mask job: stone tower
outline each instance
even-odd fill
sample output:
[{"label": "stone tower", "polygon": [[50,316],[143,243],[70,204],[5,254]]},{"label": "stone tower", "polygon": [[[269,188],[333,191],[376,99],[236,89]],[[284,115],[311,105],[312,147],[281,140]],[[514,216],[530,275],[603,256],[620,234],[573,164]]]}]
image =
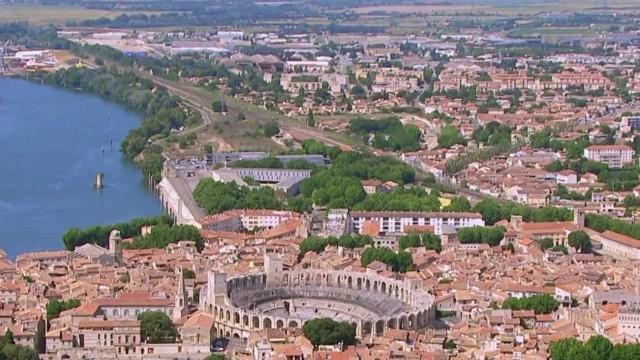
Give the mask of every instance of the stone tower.
[{"label": "stone tower", "polygon": [[585,212],[583,208],[575,208],[574,211],[574,222],[578,227],[579,228],[583,228],[585,224]]},{"label": "stone tower", "polygon": [[114,256],[116,264],[122,264],[122,258],[123,260],[122,251],[122,239],[120,231],[115,229],[110,232],[109,239],[109,249]]},{"label": "stone tower", "polygon": [[[224,303],[224,299],[227,294],[227,274],[210,270],[207,274],[207,280],[206,293],[201,292],[200,298],[201,298],[200,302],[201,310],[204,310],[210,313],[213,313],[213,306],[216,304],[220,304]],[[204,301],[202,299],[202,295],[206,295]]]},{"label": "stone tower", "polygon": [[172,320],[175,322],[180,320],[181,318],[189,313],[188,300],[188,296],[184,282],[184,276],[181,268],[178,268],[176,275],[178,278],[178,284],[175,296],[175,300]]},{"label": "stone tower", "polygon": [[266,275],[266,281],[267,285],[271,284],[275,284],[279,283],[280,277],[283,271],[283,264],[282,260],[278,254],[273,253],[269,253],[264,255],[264,271]]}]

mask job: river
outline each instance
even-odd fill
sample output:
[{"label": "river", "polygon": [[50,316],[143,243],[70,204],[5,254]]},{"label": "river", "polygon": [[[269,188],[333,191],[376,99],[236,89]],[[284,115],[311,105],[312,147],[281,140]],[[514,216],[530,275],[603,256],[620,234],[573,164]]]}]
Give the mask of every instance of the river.
[{"label": "river", "polygon": [[[155,196],[144,184],[142,173],[119,152],[119,145],[129,131],[140,123],[140,117],[100,98],[24,81],[0,77],[0,246],[13,258],[19,253],[63,248],[62,236],[68,228],[120,222],[134,218],[162,214],[162,208]],[[104,187],[101,191],[93,188],[97,171],[104,173]]]}]

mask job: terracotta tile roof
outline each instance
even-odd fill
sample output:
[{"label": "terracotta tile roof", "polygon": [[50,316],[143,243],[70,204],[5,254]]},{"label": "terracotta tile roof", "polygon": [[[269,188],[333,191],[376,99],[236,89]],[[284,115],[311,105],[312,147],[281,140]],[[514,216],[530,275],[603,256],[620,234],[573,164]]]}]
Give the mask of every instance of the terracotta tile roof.
[{"label": "terracotta tile roof", "polygon": [[78,327],[88,329],[109,329],[123,327],[140,327],[140,322],[137,320],[85,320],[79,322]]},{"label": "terracotta tile roof", "polygon": [[600,235],[604,238],[633,248],[640,249],[640,240],[638,240],[628,236],[607,230]]},{"label": "terracotta tile roof", "polygon": [[162,307],[173,306],[173,299],[153,297],[150,292],[131,292],[122,294],[116,298],[104,298],[95,300],[95,303],[103,307],[133,306]]},{"label": "terracotta tile roof", "polygon": [[184,324],[183,327],[186,328],[199,328],[210,329],[213,327],[214,321],[213,316],[204,312],[199,311],[190,316]]}]

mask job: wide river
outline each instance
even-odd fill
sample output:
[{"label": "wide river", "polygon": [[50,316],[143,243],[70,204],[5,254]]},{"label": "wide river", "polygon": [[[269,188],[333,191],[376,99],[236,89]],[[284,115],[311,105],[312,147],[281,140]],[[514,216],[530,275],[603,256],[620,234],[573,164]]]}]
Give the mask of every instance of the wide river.
[{"label": "wide river", "polygon": [[[140,117],[100,98],[28,82],[0,77],[0,246],[13,258],[19,253],[63,248],[62,236],[68,228],[120,222],[134,218],[161,214],[162,210],[159,202],[145,185],[141,172],[119,152],[119,145],[130,129],[139,125]],[[104,173],[104,187],[101,191],[93,188],[97,171]]]}]

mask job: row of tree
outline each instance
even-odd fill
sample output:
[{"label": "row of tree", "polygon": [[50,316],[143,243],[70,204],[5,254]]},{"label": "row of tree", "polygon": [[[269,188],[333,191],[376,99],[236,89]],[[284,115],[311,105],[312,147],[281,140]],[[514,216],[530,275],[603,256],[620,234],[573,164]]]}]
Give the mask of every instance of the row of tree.
[{"label": "row of tree", "polygon": [[198,205],[205,209],[207,213],[212,214],[220,213],[232,209],[248,208],[259,209],[282,209],[284,205],[273,189],[266,187],[260,187],[255,189],[244,186],[240,186],[232,182],[228,183],[220,182],[207,178],[200,181],[193,192],[193,196]]},{"label": "row of tree", "polygon": [[535,314],[549,314],[557,310],[559,306],[559,304],[555,298],[548,294],[543,294],[520,298],[510,297],[505,300],[502,305],[502,309],[521,310],[531,310],[535,312]]},{"label": "row of tree", "polygon": [[164,215],[155,217],[141,218],[137,218],[125,223],[121,223],[110,225],[98,225],[83,229],[75,228],[69,229],[63,236],[63,242],[67,250],[73,250],[77,247],[87,243],[93,243],[105,247],[107,246],[109,235],[111,231],[115,229],[120,231],[122,238],[129,238],[141,235],[141,229],[145,226],[166,225],[170,226],[174,223],[170,216]]},{"label": "row of tree", "polygon": [[303,240],[299,246],[299,252],[301,256],[304,256],[307,252],[312,251],[316,253],[322,253],[327,246],[339,246],[352,249],[355,248],[361,248],[373,244],[372,238],[366,235],[353,234],[345,234],[338,238],[333,236],[325,237],[311,236]]},{"label": "row of tree", "polygon": [[399,249],[404,250],[410,248],[423,247],[428,250],[433,250],[439,253],[442,249],[441,238],[437,235],[430,233],[412,233],[404,236],[399,239]]},{"label": "row of tree", "polygon": [[498,201],[494,199],[486,199],[481,201],[474,206],[473,210],[481,214],[484,220],[487,225],[492,225],[501,220],[506,220],[510,219],[512,215],[518,215],[522,216],[524,221],[533,222],[569,221],[573,219],[573,212],[569,209],[551,206],[547,206],[543,208],[532,208],[514,202],[506,201]]},{"label": "row of tree", "polygon": [[470,243],[475,244],[484,243],[488,244],[492,246],[496,246],[500,244],[501,240],[504,238],[505,228],[501,226],[496,227],[473,227],[463,228],[459,229],[457,234],[458,238],[461,243]]},{"label": "row of tree", "polygon": [[413,259],[410,252],[404,251],[400,251],[396,252],[388,248],[384,247],[377,248],[375,247],[369,247],[361,254],[361,262],[362,266],[366,266],[375,261],[379,261],[391,267],[393,272],[399,272],[403,273],[414,269]]},{"label": "row of tree", "polygon": [[159,224],[161,225],[154,226],[149,233],[144,236],[136,236],[132,242],[123,244],[123,248],[134,249],[141,249],[158,248],[162,249],[166,248],[169,244],[181,241],[193,241],[199,252],[204,248],[204,241],[198,229],[191,225],[176,225],[172,226],[164,224]]},{"label": "row of tree", "polygon": [[[369,143],[373,146],[380,149],[406,152],[420,149],[421,131],[416,126],[410,125],[403,125],[397,117],[393,116],[380,119],[373,119],[361,117],[356,117],[350,120],[348,127],[350,131],[365,138],[365,143]],[[369,136],[373,136],[372,141],[369,141]]]},{"label": "row of tree", "polygon": [[68,310],[73,309],[77,307],[81,304],[79,300],[75,299],[63,300],[53,299],[47,303],[46,308],[47,318],[47,322],[49,322],[53,319],[57,318],[61,312]]},{"label": "row of tree", "polygon": [[605,337],[600,335],[596,335],[589,338],[588,342],[582,342],[574,338],[569,338],[561,340],[551,344],[550,349],[551,360],[633,360],[640,359],[640,344],[618,344],[614,345]]},{"label": "row of tree", "polygon": [[379,192],[368,196],[361,202],[355,205],[353,209],[367,211],[377,210],[382,211],[439,211],[441,208],[441,204],[437,195],[428,193],[422,188],[414,187],[410,189],[406,189],[399,187],[390,192]]},{"label": "row of tree", "polygon": [[586,214],[585,219],[585,225],[590,228],[599,232],[602,232],[608,230],[626,235],[634,238],[640,240],[640,224],[631,223],[608,216],[593,214]]}]

